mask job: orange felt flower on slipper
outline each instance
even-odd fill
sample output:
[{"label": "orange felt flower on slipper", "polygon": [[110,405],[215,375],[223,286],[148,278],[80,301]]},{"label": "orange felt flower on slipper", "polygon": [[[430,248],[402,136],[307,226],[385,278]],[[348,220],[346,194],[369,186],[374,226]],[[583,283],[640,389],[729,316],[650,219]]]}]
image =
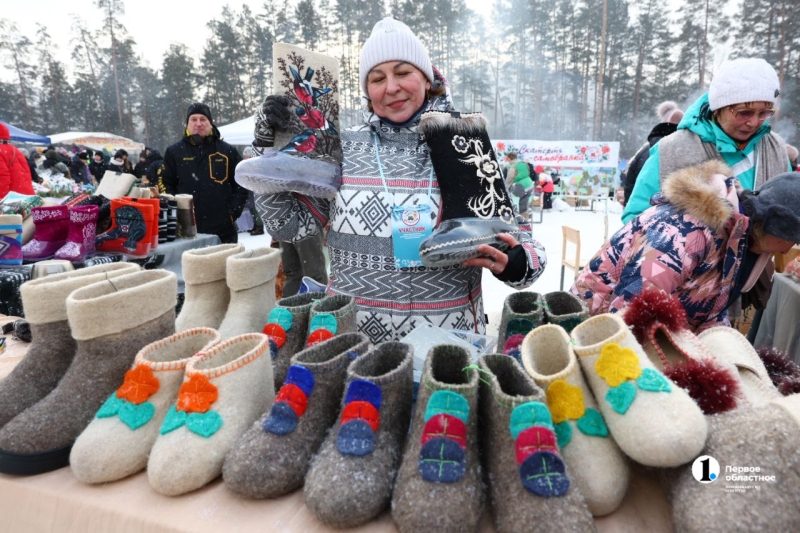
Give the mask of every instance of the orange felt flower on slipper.
[{"label": "orange felt flower on slipper", "polygon": [[218,397],[218,392],[217,387],[213,384],[202,374],[193,374],[188,381],[185,382],[180,386],[176,410],[181,411],[203,413],[207,412]]},{"label": "orange felt flower on slipper", "polygon": [[117,390],[117,397],[137,405],[145,402],[148,398],[159,390],[159,380],[153,376],[151,368],[145,365],[139,365],[134,368],[126,372],[123,384]]},{"label": "orange felt flower on slipper", "polygon": [[554,423],[558,424],[567,420],[576,420],[582,417],[585,413],[585,409],[583,397],[583,393],[580,388],[572,385],[563,380],[556,380],[548,387],[546,392],[547,402]]},{"label": "orange felt flower on slipper", "polygon": [[601,351],[601,355],[595,363],[595,370],[599,376],[603,378],[610,387],[616,387],[630,379],[637,379],[641,374],[642,370],[639,364],[638,359],[634,351],[629,348],[623,348],[615,343],[609,343],[604,346]]}]

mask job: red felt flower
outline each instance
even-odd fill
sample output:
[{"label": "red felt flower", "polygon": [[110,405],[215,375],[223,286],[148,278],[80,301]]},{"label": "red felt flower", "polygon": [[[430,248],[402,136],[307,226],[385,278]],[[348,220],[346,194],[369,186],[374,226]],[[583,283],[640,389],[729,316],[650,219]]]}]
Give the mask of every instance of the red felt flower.
[{"label": "red felt flower", "polygon": [[324,328],[320,328],[311,333],[308,337],[306,347],[310,347],[318,343],[328,340],[334,336],[331,332]]},{"label": "red felt flower", "polygon": [[269,336],[275,342],[277,347],[280,348],[285,344],[287,338],[287,334],[282,326],[276,323],[265,324],[265,326],[263,329],[263,333]]},{"label": "red felt flower", "polygon": [[218,392],[217,387],[213,384],[202,374],[193,374],[188,381],[185,382],[180,386],[176,410],[181,411],[203,413],[208,411],[213,403],[218,399]]},{"label": "red felt flower", "polygon": [[140,404],[144,402],[153,394],[159,390],[159,383],[158,379],[154,377],[151,368],[145,365],[139,365],[134,368],[126,372],[123,384],[117,390],[117,397],[128,401],[134,404]]},{"label": "red felt flower", "polygon": [[298,417],[302,416],[306,410],[308,403],[308,398],[304,392],[296,385],[289,383],[282,386],[275,399],[275,402],[284,402],[289,405]]},{"label": "red felt flower", "polygon": [[352,401],[346,405],[342,412],[341,425],[353,420],[363,420],[371,427],[373,431],[377,430],[380,419],[379,411],[370,403],[366,401]]}]

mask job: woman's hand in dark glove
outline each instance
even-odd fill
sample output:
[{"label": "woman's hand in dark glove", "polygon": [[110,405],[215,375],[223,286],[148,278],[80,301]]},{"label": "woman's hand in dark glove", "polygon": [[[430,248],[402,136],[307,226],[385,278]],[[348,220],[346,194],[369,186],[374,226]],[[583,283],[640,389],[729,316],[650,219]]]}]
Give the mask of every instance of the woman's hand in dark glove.
[{"label": "woman's hand in dark glove", "polygon": [[258,111],[256,115],[254,136],[255,138],[254,146],[259,147],[270,147],[274,145],[274,129],[285,130],[289,128],[291,117],[291,112],[289,108],[290,103],[289,99],[284,96],[278,95],[269,95],[265,99]]}]

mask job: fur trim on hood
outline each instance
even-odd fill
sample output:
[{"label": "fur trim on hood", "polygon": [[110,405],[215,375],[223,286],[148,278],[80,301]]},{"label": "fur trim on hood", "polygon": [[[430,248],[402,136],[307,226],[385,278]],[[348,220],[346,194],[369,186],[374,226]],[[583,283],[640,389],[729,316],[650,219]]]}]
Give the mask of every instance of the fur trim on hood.
[{"label": "fur trim on hood", "polygon": [[662,188],[664,198],[670,203],[679,209],[698,219],[715,231],[719,231],[723,229],[730,218],[738,212],[738,199],[735,186],[726,184],[726,178],[732,175],[731,169],[723,162],[719,160],[711,160],[698,165],[681,169],[668,176],[664,181]]}]

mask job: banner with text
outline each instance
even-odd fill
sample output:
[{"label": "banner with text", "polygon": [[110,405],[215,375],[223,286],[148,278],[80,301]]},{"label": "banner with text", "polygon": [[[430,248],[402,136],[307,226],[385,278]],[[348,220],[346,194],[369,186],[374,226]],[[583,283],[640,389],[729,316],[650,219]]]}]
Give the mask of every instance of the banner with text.
[{"label": "banner with text", "polygon": [[508,152],[515,152],[519,158],[536,166],[551,167],[617,167],[619,156],[619,142],[558,141],[516,140],[501,140],[492,142],[499,162],[503,162]]}]

